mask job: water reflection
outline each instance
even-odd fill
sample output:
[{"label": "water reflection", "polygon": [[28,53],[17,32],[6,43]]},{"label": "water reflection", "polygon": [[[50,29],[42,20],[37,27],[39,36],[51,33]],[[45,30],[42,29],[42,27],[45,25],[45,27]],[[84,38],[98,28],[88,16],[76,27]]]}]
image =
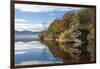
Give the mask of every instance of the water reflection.
[{"label": "water reflection", "polygon": [[61,43],[54,41],[39,41],[39,39],[35,36],[34,35],[30,36],[22,36],[24,37],[19,36],[22,38],[18,38],[20,37],[16,35],[15,40],[16,38],[15,42],[16,40],[15,45],[15,65],[32,65],[30,64],[34,65],[39,64],[37,65],[42,64],[54,64],[65,63],[69,64],[70,63],[79,63],[90,62],[90,54],[87,49],[88,41],[82,42],[77,42],[65,43]]},{"label": "water reflection", "polygon": [[69,63],[67,64],[72,63],[79,63],[90,62],[90,54],[87,50],[87,48],[88,42],[84,43],[63,43],[65,44],[61,43],[59,43],[52,41],[54,42],[52,42],[48,41],[50,42],[46,42],[43,44],[47,45],[50,50],[53,54],[54,56],[58,58],[58,57],[62,59],[63,63]]},{"label": "water reflection", "polygon": [[16,42],[15,45],[15,65],[29,65],[34,64],[32,65],[41,64],[49,64],[62,63],[62,60],[59,58],[55,58],[51,52],[50,51],[48,47],[43,44],[42,44],[38,41],[24,42],[18,41],[20,42]]},{"label": "water reflection", "polygon": [[88,43],[86,42],[87,43],[83,43],[81,44],[81,48],[80,61],[83,62],[90,62],[90,54],[87,50],[87,47]]}]

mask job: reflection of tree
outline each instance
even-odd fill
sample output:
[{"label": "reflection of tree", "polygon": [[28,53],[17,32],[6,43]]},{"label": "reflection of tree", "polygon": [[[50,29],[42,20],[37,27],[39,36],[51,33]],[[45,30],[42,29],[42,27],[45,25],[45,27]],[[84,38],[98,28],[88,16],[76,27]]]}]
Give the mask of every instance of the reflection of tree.
[{"label": "reflection of tree", "polygon": [[[90,60],[89,61],[90,57],[88,53],[90,53],[86,51],[88,50],[85,50],[81,49],[83,50],[81,54],[80,55],[74,54],[72,50],[71,49],[73,45],[73,44],[68,43],[64,44],[60,44],[56,42],[46,42],[45,45],[47,45],[49,49],[56,58],[58,58],[63,59],[61,60],[65,63],[80,63],[89,62]],[[84,42],[82,45],[82,49],[83,48],[87,46],[86,42],[84,46]],[[85,55],[84,53],[85,51]]]},{"label": "reflection of tree", "polygon": [[[47,46],[48,46],[49,49],[56,58],[62,59],[62,60],[64,63],[72,63],[73,62],[73,59],[75,60],[75,56],[72,56],[72,54],[69,48],[68,49],[67,51],[63,50],[62,48],[65,48],[61,46],[59,46],[59,44],[55,42],[49,42],[49,43],[46,43]],[[61,47],[62,47],[62,48]]]}]

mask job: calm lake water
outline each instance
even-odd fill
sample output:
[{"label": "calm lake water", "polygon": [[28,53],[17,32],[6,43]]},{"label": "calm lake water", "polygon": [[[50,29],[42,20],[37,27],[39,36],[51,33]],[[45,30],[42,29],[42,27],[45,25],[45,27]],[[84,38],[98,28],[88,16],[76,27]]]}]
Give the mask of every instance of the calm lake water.
[{"label": "calm lake water", "polygon": [[53,64],[66,63],[70,64],[68,63],[83,63],[90,62],[90,54],[87,50],[87,44],[89,43],[80,43],[82,44],[75,42],[77,43],[68,43],[62,44],[52,41],[54,42],[45,42],[41,43],[39,40],[38,34],[40,33],[38,32],[39,33],[35,32],[29,32],[25,31],[27,32],[16,32],[15,35],[15,65],[32,65],[47,64]]},{"label": "calm lake water", "polygon": [[31,65],[35,64],[33,65],[40,64],[49,64],[62,63],[62,61],[59,57],[55,57],[51,52],[48,47],[49,46],[47,46],[43,44],[38,41],[38,33],[34,34],[36,33],[33,33],[25,34],[25,32],[23,33],[16,33],[15,36],[15,65],[29,65],[33,64]]}]

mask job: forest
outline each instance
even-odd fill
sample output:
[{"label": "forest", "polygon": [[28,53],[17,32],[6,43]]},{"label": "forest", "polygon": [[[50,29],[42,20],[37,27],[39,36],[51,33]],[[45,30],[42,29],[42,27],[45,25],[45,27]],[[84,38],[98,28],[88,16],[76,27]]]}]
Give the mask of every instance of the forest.
[{"label": "forest", "polygon": [[[60,18],[56,18],[49,26],[46,30],[41,32],[39,36],[40,37],[40,41],[48,46],[51,51],[52,52],[53,52],[56,57],[58,57],[62,58],[65,63],[69,63],[69,62],[74,63],[78,63],[83,60],[85,60],[82,62],[90,62],[95,61],[95,8],[83,8],[78,11],[75,11],[67,12]],[[72,59],[72,62],[71,61]]]}]

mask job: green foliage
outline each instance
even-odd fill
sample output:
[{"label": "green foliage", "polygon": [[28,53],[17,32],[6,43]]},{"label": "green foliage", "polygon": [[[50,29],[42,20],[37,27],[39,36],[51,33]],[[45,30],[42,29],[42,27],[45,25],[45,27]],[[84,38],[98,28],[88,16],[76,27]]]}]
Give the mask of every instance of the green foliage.
[{"label": "green foliage", "polygon": [[88,29],[89,31],[91,24],[92,26],[95,22],[95,9],[93,8],[88,8],[86,9],[82,9],[79,11],[79,15],[77,16],[79,16],[79,20],[81,25],[80,24],[80,28]]},{"label": "green foliage", "polygon": [[85,24],[89,23],[90,19],[90,13],[89,9],[82,9],[79,13],[79,17],[80,23],[84,25]]}]

